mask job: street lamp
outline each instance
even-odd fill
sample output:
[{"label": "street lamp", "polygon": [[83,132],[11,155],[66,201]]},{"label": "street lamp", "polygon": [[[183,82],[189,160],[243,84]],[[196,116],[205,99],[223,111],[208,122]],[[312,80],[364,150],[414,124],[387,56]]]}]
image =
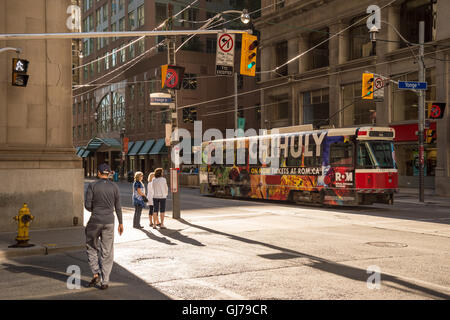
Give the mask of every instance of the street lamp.
[{"label": "street lamp", "polygon": [[121,171],[120,173],[122,178],[124,178],[124,160],[125,156],[124,147],[124,140],[126,129],[122,127],[120,130],[121,149],[121,162],[120,160],[121,166]]}]

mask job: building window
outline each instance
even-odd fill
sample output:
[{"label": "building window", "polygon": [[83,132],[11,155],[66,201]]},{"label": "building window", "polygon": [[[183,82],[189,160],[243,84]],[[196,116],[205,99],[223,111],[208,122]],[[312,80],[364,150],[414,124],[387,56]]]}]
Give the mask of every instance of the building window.
[{"label": "building window", "polygon": [[[392,120],[395,122],[409,120],[418,120],[418,96],[415,92],[408,90],[404,90],[398,89],[398,86],[391,86],[393,100],[392,107]],[[436,100],[436,72],[435,68],[426,69],[426,80],[428,88],[425,92],[425,98],[426,102],[432,102]],[[394,76],[391,78],[400,81],[418,81],[418,72],[413,72],[398,78]]]},{"label": "building window", "polygon": [[[193,37],[186,42],[181,49],[183,50],[190,51],[202,52],[203,50],[203,44],[201,40],[197,37]],[[181,43],[183,43],[190,37],[186,36],[185,37],[181,37]]]},{"label": "building window", "polygon": [[129,90],[130,100],[132,100],[133,101],[135,97],[135,85],[133,84],[131,85],[129,85]]},{"label": "building window", "polygon": [[129,26],[130,30],[134,30],[136,28],[135,13],[137,12],[133,11],[128,14]]},{"label": "building window", "polygon": [[149,113],[149,128],[153,128],[155,125],[156,115],[154,110],[150,110]]},{"label": "building window", "polygon": [[325,40],[329,38],[329,29],[325,28],[316,32],[311,33],[309,39],[309,46],[312,47],[316,46],[320,43],[323,43],[316,48],[311,51],[310,54],[312,57],[311,61],[312,61],[311,65],[312,69],[315,69],[329,66],[329,41],[326,41]]},{"label": "building window", "polygon": [[[276,44],[276,65],[278,66],[282,65],[287,62],[288,58],[288,45],[287,41],[283,41]],[[277,75],[280,76],[286,76],[288,73],[288,66],[286,65],[281,68],[277,70]]]},{"label": "building window", "polygon": [[[106,37],[102,39],[104,39],[104,43],[106,47],[107,46],[109,45],[109,38]],[[102,31],[106,33],[107,31],[108,33],[108,28],[106,28]]]},{"label": "building window", "polygon": [[80,101],[78,104],[78,114],[80,114],[81,116],[82,112],[82,106]]},{"label": "building window", "polygon": [[108,20],[108,3],[106,3],[102,8],[103,22],[109,21]]},{"label": "building window", "polygon": [[138,55],[142,54],[143,52],[144,54],[145,48],[145,38],[141,39],[140,39],[137,44],[138,44]]},{"label": "building window", "polygon": [[90,77],[94,77],[95,70],[94,67],[94,62],[91,62],[89,66],[90,68]]},{"label": "building window", "polygon": [[144,98],[145,92],[145,87],[144,83],[139,83],[138,86],[139,96],[140,98]]},{"label": "building window", "polygon": [[183,84],[183,89],[193,90],[197,89],[197,81],[196,74],[186,73],[184,75],[182,86]]},{"label": "building window", "polygon": [[131,114],[130,117],[130,127],[131,129],[135,129],[135,123],[134,114]]},{"label": "building window", "polygon": [[91,112],[94,112],[95,108],[95,99],[93,98],[91,98],[90,102],[90,106]]},{"label": "building window", "polygon": [[[117,30],[117,21],[115,24],[114,22],[111,26],[111,30],[112,32],[116,32]],[[112,39],[113,41],[117,40],[117,37],[113,37]]]},{"label": "building window", "polygon": [[73,115],[76,115],[76,104],[73,104]]},{"label": "building window", "polygon": [[90,134],[92,138],[95,134],[95,128],[94,123],[90,123]]},{"label": "building window", "polygon": [[164,21],[167,17],[167,7],[165,3],[155,3],[155,16],[156,24],[158,25]]},{"label": "building window", "polygon": [[125,121],[125,100],[122,96],[115,92],[114,92],[112,96],[113,100],[112,109],[112,126],[114,131],[119,131],[122,126],[123,128],[123,125]]},{"label": "building window", "polygon": [[97,60],[96,64],[97,62],[97,74],[100,74],[101,72],[101,59],[100,61],[98,56],[96,60]]},{"label": "building window", "polygon": [[119,21],[119,31],[125,31],[125,18],[121,18]]},{"label": "building window", "polygon": [[145,125],[145,121],[144,114],[143,112],[139,112],[138,115],[138,129],[143,129]]},{"label": "building window", "polygon": [[144,4],[137,9],[138,28],[144,26],[145,22],[145,17]]},{"label": "building window", "polygon": [[[163,41],[165,40],[165,36],[157,36],[157,41],[156,45],[161,44],[159,43],[164,43]],[[158,46],[158,52],[164,52],[166,50],[166,46],[163,44],[162,44]]]},{"label": "building window", "polygon": [[109,57],[109,52],[106,52],[106,54],[104,60],[105,66],[105,70],[108,70],[110,66],[109,62],[110,56]]},{"label": "building window", "polygon": [[112,56],[111,54],[112,60],[112,67],[115,67],[117,64],[117,50],[116,48],[112,50]]},{"label": "building window", "polygon": [[84,66],[83,70],[84,68],[84,80],[87,80],[88,78],[88,66]]},{"label": "building window", "polygon": [[[414,43],[418,43],[419,41],[418,34],[419,36],[419,21],[425,21],[425,35],[424,40],[427,42],[435,40],[436,27],[437,1],[435,0],[406,0],[401,4],[400,13],[400,33],[408,40]],[[407,45],[402,40],[401,47],[406,47]]]},{"label": "building window", "polygon": [[289,115],[289,96],[287,94],[283,95],[277,96],[273,98],[273,102],[268,109],[270,110],[271,116],[270,118],[273,120],[283,120],[288,119]]},{"label": "building window", "polygon": [[111,3],[111,16],[115,16],[117,11],[117,0],[112,0]]},{"label": "building window", "polygon": [[82,137],[82,128],[80,124],[77,128],[77,137],[80,138]]},{"label": "building window", "polygon": [[121,63],[127,62],[126,61],[126,49],[122,48],[121,48],[119,52],[119,58]]},{"label": "building window", "polygon": [[362,91],[362,87],[361,82],[357,82],[357,83],[345,85],[343,91],[343,101],[341,106],[343,117],[343,127],[348,126],[364,124],[372,124],[376,122],[375,115],[376,117],[376,106],[375,102],[368,100],[361,100]]},{"label": "building window", "polygon": [[[372,51],[372,43],[370,39],[370,35],[369,35],[365,19],[363,19],[361,23],[355,26],[351,27],[349,31],[350,47],[350,60],[359,59],[357,58],[367,57],[375,54],[375,47]],[[351,25],[362,19],[365,16],[360,16],[351,20]]]},{"label": "building window", "polygon": [[96,10],[96,26],[102,25],[101,24],[101,8],[100,8]]},{"label": "building window", "polygon": [[83,138],[87,139],[86,138],[88,137],[88,128],[87,124],[84,124],[83,127]]},{"label": "building window", "polygon": [[135,46],[134,46],[135,44],[134,43],[132,44],[128,47],[129,49],[129,53],[130,59],[134,58],[135,56]]},{"label": "building window", "polygon": [[206,41],[206,53],[216,53],[217,45],[217,41],[216,39],[208,38]]},{"label": "building window", "polygon": [[84,0],[84,11],[85,11],[89,10],[92,6],[92,0]]},{"label": "building window", "polygon": [[302,103],[303,109],[303,124],[312,124],[317,127],[328,125],[329,111],[329,89],[320,89],[313,91],[303,93]]},{"label": "building window", "polygon": [[119,6],[119,11],[122,11],[124,8],[124,0],[118,0]]},{"label": "building window", "polygon": [[73,130],[72,135],[74,140],[76,137],[76,128],[74,127],[72,128]]},{"label": "building window", "polygon": [[194,21],[197,21],[199,13],[199,9],[195,8],[191,8],[186,11],[183,12],[183,20],[186,20],[183,22],[183,26],[186,27],[191,27],[191,28],[195,27],[195,25]]}]

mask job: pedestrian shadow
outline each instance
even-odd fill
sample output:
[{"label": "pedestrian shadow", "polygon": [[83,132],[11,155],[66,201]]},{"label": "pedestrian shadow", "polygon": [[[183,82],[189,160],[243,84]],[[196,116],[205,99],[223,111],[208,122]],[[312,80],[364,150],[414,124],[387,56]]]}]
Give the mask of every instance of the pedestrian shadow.
[{"label": "pedestrian shadow", "polygon": [[146,234],[149,239],[157,241],[167,245],[177,245],[176,243],[172,242],[168,239],[164,237],[159,237],[154,234],[153,233],[148,231],[144,229],[138,229],[142,232]]},{"label": "pedestrian shadow", "polygon": [[[178,221],[188,226],[212,233],[224,236],[233,240],[261,246],[280,251],[280,253],[289,254],[302,258],[307,258],[311,260],[308,266],[322,271],[340,276],[357,281],[366,283],[368,278],[367,270],[345,265],[322,258],[286,248],[263,242],[242,237],[227,233],[191,223],[183,219],[178,219]],[[450,295],[416,284],[409,282],[388,274],[381,274],[382,281],[388,281],[403,286],[408,289],[423,293],[436,298],[446,299],[446,300],[450,299]],[[407,291],[407,289],[403,289],[396,287],[394,288],[398,290]]]},{"label": "pedestrian shadow", "polygon": [[[21,299],[70,300],[96,300],[100,299],[127,300],[138,300],[142,299],[161,300],[168,300],[171,298],[166,295],[143,280],[119,264],[114,262],[110,278],[110,287],[106,290],[101,290],[98,288],[86,288],[92,276],[84,251],[75,251],[61,254],[27,257],[19,257],[11,259],[11,263],[0,263],[0,274],[2,279],[14,278],[16,282],[21,284],[24,287],[16,292],[11,292],[12,288],[8,288],[9,292],[0,292],[0,299],[16,299],[20,291]],[[79,266],[81,273],[80,289],[67,289],[68,280],[71,274],[66,273],[69,264]],[[45,281],[45,285],[39,286],[39,281]],[[42,277],[46,280],[37,280]],[[16,262],[22,265],[15,265]],[[27,289],[28,283],[30,287]]]},{"label": "pedestrian shadow", "polygon": [[166,236],[175,240],[196,246],[206,246],[206,245],[193,238],[187,237],[189,236],[184,235],[177,230],[173,229],[159,229],[160,233]]}]

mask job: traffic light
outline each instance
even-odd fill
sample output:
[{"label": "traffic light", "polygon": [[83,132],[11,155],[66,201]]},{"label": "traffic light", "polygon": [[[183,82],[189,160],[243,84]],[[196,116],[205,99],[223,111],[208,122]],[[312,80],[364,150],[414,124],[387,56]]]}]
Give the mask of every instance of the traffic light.
[{"label": "traffic light", "polygon": [[12,63],[12,85],[15,86],[26,87],[28,82],[29,75],[26,74],[27,72],[29,61],[23,59],[13,58]]},{"label": "traffic light", "polygon": [[243,33],[242,36],[241,60],[240,70],[240,74],[250,76],[255,76],[256,68],[257,51],[258,41],[256,36],[251,35],[247,33]]},{"label": "traffic light", "polygon": [[363,73],[362,78],[362,98],[365,99],[373,99],[374,85],[374,77],[373,73]]}]

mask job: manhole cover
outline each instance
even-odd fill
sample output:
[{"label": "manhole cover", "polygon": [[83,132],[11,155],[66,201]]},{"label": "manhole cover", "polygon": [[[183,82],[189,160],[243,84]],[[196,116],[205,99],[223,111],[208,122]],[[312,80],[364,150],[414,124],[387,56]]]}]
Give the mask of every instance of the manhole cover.
[{"label": "manhole cover", "polygon": [[407,244],[402,243],[390,242],[369,242],[365,244],[367,244],[372,246],[381,247],[398,248],[407,247]]}]

